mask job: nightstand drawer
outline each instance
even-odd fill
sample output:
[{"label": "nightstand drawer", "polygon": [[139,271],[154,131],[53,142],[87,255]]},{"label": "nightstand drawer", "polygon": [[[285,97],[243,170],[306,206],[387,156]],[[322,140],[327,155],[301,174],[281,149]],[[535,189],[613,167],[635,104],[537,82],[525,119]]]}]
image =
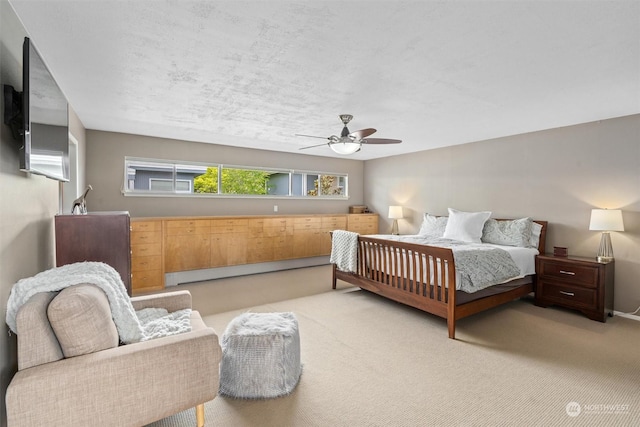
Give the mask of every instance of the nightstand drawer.
[{"label": "nightstand drawer", "polygon": [[543,278],[550,277],[559,279],[563,281],[569,282],[592,288],[596,288],[598,284],[598,268],[594,267],[571,264],[560,262],[554,262],[546,261],[541,263],[541,270],[539,273]]},{"label": "nightstand drawer", "polygon": [[559,303],[564,306],[568,307],[583,308],[590,308],[596,306],[597,302],[597,290],[587,289],[582,287],[567,285],[555,282],[539,280],[536,292],[540,294],[538,297],[546,301]]}]

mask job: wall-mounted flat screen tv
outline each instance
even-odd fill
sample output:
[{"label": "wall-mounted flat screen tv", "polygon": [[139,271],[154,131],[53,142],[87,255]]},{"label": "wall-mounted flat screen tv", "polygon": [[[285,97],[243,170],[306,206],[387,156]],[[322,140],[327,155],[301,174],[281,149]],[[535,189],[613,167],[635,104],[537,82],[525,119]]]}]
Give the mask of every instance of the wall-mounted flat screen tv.
[{"label": "wall-mounted flat screen tv", "polygon": [[25,37],[23,47],[23,91],[22,98],[24,134],[23,145],[20,149],[20,169],[26,172],[43,175],[50,178],[62,181],[69,181],[69,140],[68,117],[68,102],[37,50],[29,38]]}]

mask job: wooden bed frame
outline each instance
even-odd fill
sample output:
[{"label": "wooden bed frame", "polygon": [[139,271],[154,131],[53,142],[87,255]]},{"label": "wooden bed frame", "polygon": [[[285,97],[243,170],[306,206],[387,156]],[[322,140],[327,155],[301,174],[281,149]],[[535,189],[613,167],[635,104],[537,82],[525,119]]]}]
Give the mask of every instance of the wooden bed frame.
[{"label": "wooden bed frame", "polygon": [[[448,291],[456,288],[456,279],[454,258],[451,249],[375,238],[360,235],[358,239],[358,256],[357,271],[353,273],[339,271],[333,263],[332,287],[336,290],[336,281],[339,279],[392,300],[411,306],[446,319],[448,327],[449,338],[455,339],[455,329],[457,320],[511,301],[535,291],[535,276],[531,282],[502,292],[463,303],[456,303],[456,292]],[[534,221],[542,226],[538,248],[539,253],[544,255],[547,226],[547,221]],[[434,277],[428,284],[423,280],[416,281],[411,278]],[[438,286],[433,283],[444,283],[448,286]],[[395,272],[388,275],[387,271]]]}]

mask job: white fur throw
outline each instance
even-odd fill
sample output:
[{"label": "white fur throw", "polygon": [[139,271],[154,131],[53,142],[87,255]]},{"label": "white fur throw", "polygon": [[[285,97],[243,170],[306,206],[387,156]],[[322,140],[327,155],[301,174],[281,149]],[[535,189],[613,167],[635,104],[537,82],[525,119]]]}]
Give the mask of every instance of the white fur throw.
[{"label": "white fur throw", "polygon": [[173,313],[169,313],[163,308],[149,308],[136,312],[127,293],[119,273],[109,265],[99,262],[80,262],[50,269],[29,278],[22,279],[13,286],[7,304],[6,322],[12,331],[17,334],[16,316],[20,307],[34,295],[41,292],[59,291],[70,286],[86,283],[93,284],[101,288],[107,296],[109,301],[112,315],[115,324],[121,341],[126,344],[187,332],[191,330],[190,317],[191,313],[190,309],[179,310]]},{"label": "white fur throw", "polygon": [[358,233],[341,230],[336,230],[332,232],[332,249],[330,258],[330,262],[337,265],[335,266],[341,271],[354,273],[357,269],[357,251]]}]

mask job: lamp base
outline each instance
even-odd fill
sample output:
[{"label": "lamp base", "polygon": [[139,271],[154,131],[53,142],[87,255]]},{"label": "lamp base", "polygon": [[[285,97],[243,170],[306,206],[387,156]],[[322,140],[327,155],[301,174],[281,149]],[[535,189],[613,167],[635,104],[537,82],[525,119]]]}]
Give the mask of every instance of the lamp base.
[{"label": "lamp base", "polygon": [[603,232],[602,235],[600,244],[597,255],[597,262],[609,262],[614,259],[612,246],[611,242],[610,233],[608,232]]},{"label": "lamp base", "polygon": [[394,219],[393,222],[391,230],[391,234],[394,235],[399,235],[399,232],[398,223],[397,219]]}]

